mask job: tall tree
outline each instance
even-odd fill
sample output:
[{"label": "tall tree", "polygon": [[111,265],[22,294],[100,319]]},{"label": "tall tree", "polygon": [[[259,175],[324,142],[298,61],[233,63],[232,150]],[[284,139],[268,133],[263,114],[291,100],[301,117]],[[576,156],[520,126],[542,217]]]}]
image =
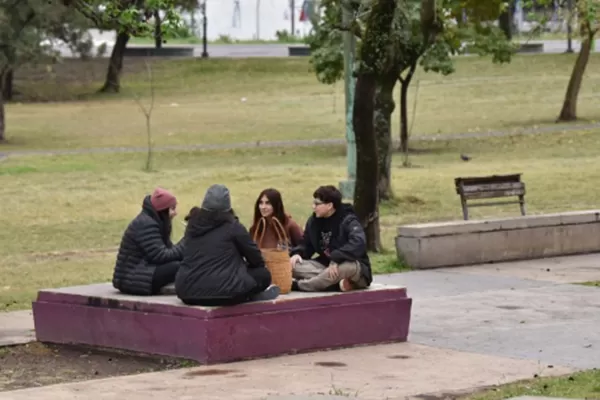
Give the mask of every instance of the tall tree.
[{"label": "tall tree", "polygon": [[[68,22],[65,16],[68,10],[61,6],[55,6],[46,0],[0,0],[0,142],[6,140],[5,97],[12,97],[12,79],[13,73],[20,65],[50,57],[54,58],[58,55],[52,48],[52,41],[57,38],[56,33],[57,27],[62,23]],[[65,38],[66,42],[75,39]]]},{"label": "tall tree", "polygon": [[[503,0],[491,0],[484,3],[474,0],[398,0],[392,23],[393,34],[387,51],[389,58],[393,60],[376,80],[376,99],[374,109],[374,124],[379,150],[378,192],[380,201],[392,197],[391,179],[392,139],[391,116],[395,108],[393,93],[397,80],[401,85],[400,114],[401,118],[400,137],[400,150],[408,151],[408,88],[419,65],[426,71],[449,74],[455,71],[451,55],[463,52],[467,43],[470,50],[481,55],[492,53],[494,62],[508,62],[515,49],[500,30],[487,22],[498,18],[503,6]],[[308,39],[312,52],[311,62],[320,82],[331,84],[342,78],[344,69],[343,56],[342,31],[350,31],[362,42],[362,31],[372,9],[358,1],[322,0],[320,4],[322,17],[314,22],[313,34]],[[350,7],[355,19],[348,26],[342,23],[342,7]],[[468,17],[467,21],[462,21],[463,11]]]},{"label": "tall tree", "polygon": [[525,8],[533,9],[552,10],[551,12],[545,12],[531,13],[530,17],[536,24],[536,28],[530,32],[530,36],[534,36],[540,33],[556,15],[568,23],[570,27],[576,21],[576,27],[581,40],[581,46],[572,70],[561,109],[556,122],[572,121],[577,119],[577,106],[579,94],[596,35],[600,29],[600,0],[560,0],[561,8],[556,9],[554,0],[525,0],[523,4]]},{"label": "tall tree", "polygon": [[572,121],[577,119],[577,106],[578,98],[584,74],[588,64],[595,36],[600,29],[600,1],[596,0],[577,0],[575,3],[575,8],[574,12],[578,14],[579,30],[581,38],[581,47],[573,68],[567,88],[561,111],[557,121]]},{"label": "tall tree", "polygon": [[378,171],[378,155],[377,142],[374,130],[374,115],[375,96],[377,89],[377,82],[395,60],[390,56],[389,47],[393,45],[393,38],[394,34],[392,27],[396,12],[397,0],[375,0],[366,22],[362,41],[357,60],[358,65],[356,73],[357,78],[355,95],[354,100],[353,125],[356,137],[357,153],[357,167],[356,184],[354,194],[354,204],[358,217],[366,231],[368,251],[379,252],[381,247],[379,220],[379,206],[377,185]]}]

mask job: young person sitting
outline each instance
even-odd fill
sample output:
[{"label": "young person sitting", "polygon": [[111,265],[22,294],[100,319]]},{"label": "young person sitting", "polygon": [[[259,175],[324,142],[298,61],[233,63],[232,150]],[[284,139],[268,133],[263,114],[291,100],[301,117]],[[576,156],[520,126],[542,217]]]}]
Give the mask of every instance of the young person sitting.
[{"label": "young person sitting", "polygon": [[200,208],[194,207],[190,213],[184,238],[186,243],[182,265],[177,275],[175,284],[176,294],[183,303],[190,305],[215,306],[232,305],[252,301],[276,299],[280,292],[280,288],[271,285],[271,275],[265,265],[261,252],[243,225],[239,222],[232,209],[229,190],[224,185],[213,185],[207,191]]},{"label": "young person sitting", "polygon": [[[301,243],[303,235],[303,230],[285,211],[281,194],[277,189],[269,188],[262,191],[259,195],[255,203],[253,223],[249,231],[253,238],[256,238],[256,242],[260,249],[267,249],[276,248],[283,245],[285,246],[296,247]],[[280,240],[285,239],[282,235],[286,235],[290,243],[280,243]],[[280,225],[284,230],[280,233]]]},{"label": "young person sitting", "polygon": [[180,263],[183,258],[183,240],[176,245],[171,242],[172,220],[177,214],[177,201],[174,195],[161,188],[157,188],[152,194],[145,197],[142,204],[142,210],[128,226],[123,235],[118,252],[112,282],[114,287],[123,293],[134,295],[151,295],[158,294],[163,287],[174,282]]},{"label": "young person sitting", "polygon": [[[338,288],[342,291],[367,288],[372,283],[372,275],[370,262],[366,248],[366,238],[365,233],[351,205],[342,203],[342,195],[335,186],[320,186],[314,193],[313,213],[306,223],[303,241],[301,245],[291,251],[290,262],[294,276],[293,290],[312,292],[329,290]],[[318,256],[315,259],[311,259],[315,252]]]}]

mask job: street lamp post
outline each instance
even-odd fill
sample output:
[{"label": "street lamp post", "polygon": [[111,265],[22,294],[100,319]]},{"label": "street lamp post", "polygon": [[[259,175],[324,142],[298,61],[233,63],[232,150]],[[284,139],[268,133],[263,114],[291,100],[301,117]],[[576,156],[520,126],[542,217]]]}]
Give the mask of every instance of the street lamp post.
[{"label": "street lamp post", "polygon": [[290,6],[291,26],[291,30],[290,34],[293,38],[295,35],[295,0],[291,0],[290,2]]},{"label": "street lamp post", "polygon": [[207,51],[207,19],[206,6],[207,0],[204,0],[201,7],[202,11],[203,19],[203,50],[201,56],[203,58],[208,58],[209,55]]},{"label": "street lamp post", "polygon": [[572,42],[572,0],[567,0],[568,15],[567,18],[567,48],[566,52],[569,53],[573,53]]},{"label": "street lamp post", "polygon": [[[355,135],[353,127],[353,113],[355,81],[353,74],[354,57],[355,53],[356,39],[353,33],[346,31],[344,34],[344,68],[345,79],[344,83],[345,89],[345,108],[346,116],[345,121],[347,148],[347,180],[340,182],[340,190],[344,198],[351,200],[354,196],[356,173],[356,148]],[[352,17],[350,11],[344,7],[343,10],[343,24],[349,27]]]}]

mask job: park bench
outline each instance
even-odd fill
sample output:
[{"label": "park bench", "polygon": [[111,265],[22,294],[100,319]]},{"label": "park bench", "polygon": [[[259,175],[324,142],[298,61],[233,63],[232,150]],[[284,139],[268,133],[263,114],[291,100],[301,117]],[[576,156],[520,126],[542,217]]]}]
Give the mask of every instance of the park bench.
[{"label": "park bench", "polygon": [[[520,174],[498,175],[478,177],[461,177],[455,178],[455,185],[457,193],[460,196],[464,220],[469,220],[468,207],[489,206],[493,206],[509,204],[520,204],[521,215],[526,216],[524,196],[525,194],[525,185],[521,180],[521,174]],[[478,200],[509,197],[517,196],[519,200],[488,202],[481,202],[468,204],[468,200]]]}]

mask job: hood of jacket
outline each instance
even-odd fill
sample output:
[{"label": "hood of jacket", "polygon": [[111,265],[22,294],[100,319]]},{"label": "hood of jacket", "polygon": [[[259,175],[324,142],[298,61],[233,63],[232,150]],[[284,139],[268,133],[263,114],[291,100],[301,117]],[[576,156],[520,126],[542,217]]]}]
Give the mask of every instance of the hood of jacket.
[{"label": "hood of jacket", "polygon": [[161,222],[158,213],[154,208],[152,205],[151,200],[151,196],[147,195],[144,199],[142,203],[142,212],[159,222]]},{"label": "hood of jacket", "polygon": [[186,229],[185,236],[192,237],[201,237],[223,225],[229,223],[236,221],[237,219],[232,213],[220,211],[210,211],[197,208],[191,211],[189,217]]}]

